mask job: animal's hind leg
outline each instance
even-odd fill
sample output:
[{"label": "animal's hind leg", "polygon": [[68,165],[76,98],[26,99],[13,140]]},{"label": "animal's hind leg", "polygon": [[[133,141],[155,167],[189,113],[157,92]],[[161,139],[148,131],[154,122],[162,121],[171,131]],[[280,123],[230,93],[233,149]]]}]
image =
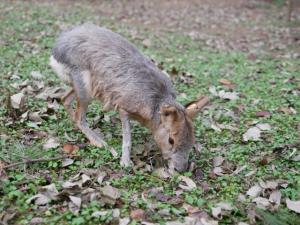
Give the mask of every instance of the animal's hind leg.
[{"label": "animal's hind leg", "polygon": [[103,147],[107,145],[103,139],[91,129],[90,128],[86,120],[86,113],[88,106],[91,97],[89,93],[89,88],[87,80],[89,80],[89,77],[82,77],[85,76],[90,76],[90,74],[83,73],[78,69],[73,69],[71,72],[72,81],[74,89],[76,94],[77,104],[75,115],[75,120],[76,124],[80,130],[84,133],[91,143],[91,144],[96,146],[99,147]]},{"label": "animal's hind leg", "polygon": [[106,142],[96,133],[90,128],[86,120],[86,113],[91,97],[89,93],[90,89],[89,84],[90,74],[88,73],[82,73],[81,71],[77,70],[73,70],[71,75],[72,77],[73,86],[76,94],[77,100],[77,106],[75,114],[75,120],[76,124],[80,130],[84,133],[89,140],[91,144],[96,146],[99,147],[105,147],[109,150],[110,150],[113,155],[113,156],[117,156],[117,154],[115,150],[111,148],[108,148],[108,146]]},{"label": "animal's hind leg", "polygon": [[72,120],[75,121],[75,114],[74,110],[73,110],[71,105],[74,100],[75,100],[76,96],[75,92],[73,88],[70,88],[72,89],[68,91],[61,99],[65,108],[65,109],[69,114],[70,115]]}]

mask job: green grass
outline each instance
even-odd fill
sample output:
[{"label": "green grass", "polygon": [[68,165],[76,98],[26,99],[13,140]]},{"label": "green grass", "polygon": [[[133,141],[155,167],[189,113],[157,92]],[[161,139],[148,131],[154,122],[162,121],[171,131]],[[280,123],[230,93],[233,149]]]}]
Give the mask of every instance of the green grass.
[{"label": "green grass", "polygon": [[[238,201],[239,194],[245,194],[249,187],[260,180],[283,179],[289,182],[288,188],[281,190],[284,199],[300,200],[300,164],[290,160],[289,155],[295,150],[291,149],[279,155],[273,152],[274,148],[299,141],[300,104],[299,95],[300,61],[295,59],[275,59],[266,56],[255,61],[249,60],[243,53],[233,52],[215,52],[204,49],[200,44],[178,33],[165,33],[156,37],[142,27],[137,27],[142,38],[150,38],[152,45],[149,49],[142,47],[141,41],[133,39],[130,34],[130,27],[116,23],[106,18],[94,18],[91,9],[87,7],[80,7],[64,10],[59,6],[51,6],[22,2],[0,2],[0,20],[1,40],[6,43],[0,46],[0,74],[1,78],[0,89],[0,101],[4,103],[9,93],[19,92],[10,85],[29,79],[32,83],[31,71],[40,71],[44,76],[45,86],[62,85],[48,65],[48,61],[53,43],[60,30],[60,25],[69,26],[85,21],[93,21],[98,24],[104,25],[122,34],[132,41],[145,53],[163,65],[165,70],[171,71],[173,67],[180,72],[191,74],[193,78],[191,84],[183,84],[178,75],[173,79],[178,93],[185,93],[187,97],[178,97],[179,101],[184,104],[201,94],[209,94],[208,86],[219,86],[218,79],[227,78],[237,86],[235,90],[244,96],[236,101],[226,101],[214,98],[212,102],[214,108],[200,114],[196,121],[196,139],[202,145],[201,154],[192,154],[191,159],[204,171],[204,178],[198,183],[207,182],[212,188],[205,193],[201,188],[183,194],[184,202],[199,207],[210,214],[212,205],[221,201],[230,202],[235,206],[234,210],[220,220],[220,224],[231,224],[241,221],[248,221],[247,210],[252,207],[250,198],[243,203]],[[61,211],[52,204],[47,209],[39,210],[32,204],[25,204],[26,200],[38,192],[39,187],[51,182],[60,185],[61,177],[66,179],[77,173],[83,168],[97,168],[105,166],[117,173],[121,171],[118,160],[114,159],[107,150],[88,146],[77,151],[82,158],[69,167],[61,169],[59,161],[41,163],[27,166],[26,171],[22,166],[8,171],[8,180],[2,182],[0,189],[0,212],[10,210],[16,212],[13,224],[27,224],[34,217],[44,217],[47,224],[90,224],[110,222],[111,216],[96,219],[91,217],[92,212],[105,209],[97,201],[83,207],[77,217],[69,211]],[[62,106],[42,121],[38,128],[32,128],[29,123],[10,119],[6,105],[0,104],[0,129],[1,135],[0,146],[0,160],[10,163],[18,161],[25,157],[29,158],[50,157],[58,155],[61,149],[42,150],[45,138],[34,139],[30,144],[24,144],[24,134],[32,129],[46,132],[59,138],[61,143],[68,142],[65,132],[70,136],[78,139],[79,144],[85,142],[84,136],[75,128]],[[111,180],[112,185],[122,190],[121,217],[128,216],[131,209],[136,207],[147,209],[147,204],[141,199],[141,193],[150,188],[163,186],[165,194],[174,196],[178,182],[175,177],[167,181],[159,180],[154,174],[135,171],[126,171],[123,177]],[[209,174],[213,167],[211,159],[220,154],[235,168],[246,165],[245,171],[233,176],[228,174],[212,179]],[[266,133],[262,141],[243,143],[242,136],[253,121],[270,123],[272,130]],[[112,137],[106,141],[120,153],[121,148],[121,124],[101,121],[101,129],[104,134],[111,133]],[[157,208],[170,210],[170,216],[163,218],[154,213],[148,217],[153,221],[163,223],[168,220],[182,219],[187,213],[179,206],[160,202]],[[266,224],[274,219],[280,221],[280,214],[284,218],[289,217],[299,221],[299,216],[288,210],[282,200],[279,213],[266,212],[261,214],[261,223]],[[205,124],[210,115],[219,123],[232,125],[238,127],[236,131],[223,130],[218,133]],[[149,140],[149,132],[137,125],[133,126],[133,141],[135,146]],[[38,110],[48,103],[28,95],[27,106],[30,111]],[[225,113],[241,105],[246,106],[236,122]],[[103,114],[99,105],[95,103],[89,109],[89,119]],[[283,114],[276,110],[281,107],[292,107],[297,110],[297,114]],[[256,118],[255,112],[267,110],[273,114],[268,118]],[[265,154],[273,159],[266,165],[261,165],[260,162]],[[138,196],[137,206],[132,207],[131,198],[134,194]],[[256,170],[255,175],[245,178],[245,175],[252,170]],[[14,74],[20,76],[20,81],[9,79]],[[292,77],[298,78],[297,82],[285,82]],[[116,113],[110,113],[111,118],[117,117]],[[255,99],[260,101],[254,104]],[[192,175],[186,172],[187,177]],[[298,89],[298,94],[294,92]]]}]

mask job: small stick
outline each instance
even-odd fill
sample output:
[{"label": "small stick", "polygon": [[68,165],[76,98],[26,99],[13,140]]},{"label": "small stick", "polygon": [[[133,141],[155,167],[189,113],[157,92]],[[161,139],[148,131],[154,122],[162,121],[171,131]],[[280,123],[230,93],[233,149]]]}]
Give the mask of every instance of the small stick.
[{"label": "small stick", "polygon": [[71,155],[67,156],[61,156],[49,158],[45,158],[31,159],[25,159],[21,162],[13,163],[8,165],[1,168],[0,167],[0,171],[2,169],[4,169],[2,170],[7,169],[15,167],[19,165],[25,164],[26,165],[31,163],[44,162],[50,161],[59,160],[67,158],[79,157],[81,156],[74,155]]}]

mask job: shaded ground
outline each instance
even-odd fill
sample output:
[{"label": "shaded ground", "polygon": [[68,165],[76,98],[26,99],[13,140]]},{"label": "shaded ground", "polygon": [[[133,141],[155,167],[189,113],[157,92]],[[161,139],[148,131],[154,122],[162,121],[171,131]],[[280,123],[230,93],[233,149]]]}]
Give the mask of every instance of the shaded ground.
[{"label": "shaded ground", "polygon": [[[168,220],[188,224],[236,224],[243,222],[250,224],[297,224],[300,215],[295,212],[300,196],[300,172],[299,158],[300,112],[299,8],[295,8],[291,23],[285,22],[286,8],[281,2],[259,1],[135,1],[91,1],[83,3],[79,1],[40,1],[29,2],[17,1],[1,1],[0,6],[0,68],[1,84],[0,129],[1,135],[0,146],[0,221],[4,224],[88,224],[119,223],[119,218],[128,219],[134,224],[144,222],[164,224]],[[63,28],[89,21],[109,28],[123,35],[136,44],[140,50],[154,59],[160,67],[170,74],[178,93],[178,101],[184,104],[202,94],[211,95],[211,102],[196,120],[196,133],[197,143],[191,158],[195,168],[189,172],[171,177],[166,171],[160,169],[159,154],[155,152],[148,132],[137,124],[133,124],[133,160],[136,166],[131,171],[121,169],[118,160],[113,158],[107,150],[89,146],[84,136],[75,127],[58,101],[64,87],[47,65],[54,39]],[[100,127],[105,138],[119,153],[121,148],[120,123],[116,113],[102,114],[100,105],[95,103],[90,107],[89,121],[95,129]],[[17,162],[66,155],[73,160],[53,160],[1,170],[5,166]],[[24,96],[25,102],[17,109],[10,105],[10,97],[21,92]]]},{"label": "shaded ground", "polygon": [[[224,1],[212,0],[184,1],[143,1],[134,0],[130,1],[91,1],[85,7],[91,7],[95,15],[103,16],[119,23],[126,24],[132,26],[131,32],[136,32],[137,27],[141,29],[145,29],[156,34],[163,32],[179,32],[191,37],[194,41],[200,41],[203,46],[207,46],[212,49],[232,51],[237,50],[256,55],[271,53],[275,57],[299,57],[300,34],[299,25],[299,4],[295,4],[292,16],[292,22],[289,26],[286,21],[287,15],[287,8],[283,1],[266,1],[258,0],[244,1],[240,0]],[[69,8],[73,4],[68,1],[62,1],[59,3]],[[75,3],[75,5],[80,5],[80,3]]]}]

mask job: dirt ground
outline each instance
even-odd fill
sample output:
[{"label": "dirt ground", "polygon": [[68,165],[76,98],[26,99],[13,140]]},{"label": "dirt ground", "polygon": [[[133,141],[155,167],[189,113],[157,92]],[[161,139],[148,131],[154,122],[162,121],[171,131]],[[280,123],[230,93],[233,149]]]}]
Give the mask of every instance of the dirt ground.
[{"label": "dirt ground", "polygon": [[[141,26],[155,34],[162,32],[181,32],[206,45],[209,49],[242,51],[248,53],[250,57],[254,58],[259,54],[270,54],[274,57],[287,57],[298,58],[300,53],[300,2],[295,1],[293,8],[291,22],[287,23],[287,4],[283,1],[261,0],[195,0],[181,1],[183,0],[170,0],[164,1],[160,0],[146,1],[148,0],[110,1],[99,1],[95,0],[85,2],[87,7],[92,7],[96,14],[107,17],[118,23],[130,25],[134,27]],[[67,7],[76,5],[80,6],[83,3],[79,1],[69,1],[63,0],[56,2]],[[45,1],[46,4],[53,4],[53,2]]]}]

